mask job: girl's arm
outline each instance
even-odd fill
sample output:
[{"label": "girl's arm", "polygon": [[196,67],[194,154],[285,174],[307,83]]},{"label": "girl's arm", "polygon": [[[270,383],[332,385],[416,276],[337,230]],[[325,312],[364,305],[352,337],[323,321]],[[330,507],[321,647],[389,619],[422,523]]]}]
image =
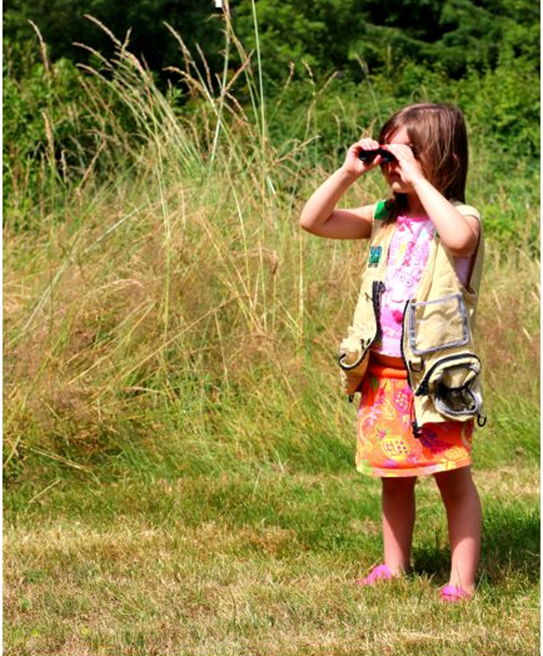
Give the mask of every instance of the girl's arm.
[{"label": "girl's arm", "polygon": [[420,163],[416,160],[410,147],[403,144],[389,144],[385,147],[396,157],[400,165],[400,174],[405,182],[411,185],[426,213],[433,222],[442,242],[454,257],[464,257],[473,254],[477,248],[480,226],[477,217],[469,215],[462,215],[424,176]]},{"label": "girl's arm", "polygon": [[425,178],[420,178],[413,185],[421,203],[434,224],[440,239],[454,257],[465,257],[474,253],[477,247],[480,227],[479,221],[475,216],[463,215]]},{"label": "girl's arm", "polygon": [[339,239],[355,239],[368,238],[371,234],[372,220],[375,204],[354,209],[336,209],[336,205],[345,192],[359,177],[379,164],[381,158],[378,155],[372,163],[364,163],[358,158],[359,151],[365,149],[370,150],[378,148],[379,144],[372,139],[363,139],[349,148],[345,163],[316,190],[304,206],[299,223],[302,228],[311,233],[323,237]]}]

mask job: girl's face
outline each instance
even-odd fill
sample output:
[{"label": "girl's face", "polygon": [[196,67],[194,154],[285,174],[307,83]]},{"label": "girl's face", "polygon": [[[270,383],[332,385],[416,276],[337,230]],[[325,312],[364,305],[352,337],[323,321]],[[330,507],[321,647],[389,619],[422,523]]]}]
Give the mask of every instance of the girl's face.
[{"label": "girl's face", "polygon": [[[405,182],[402,177],[400,164],[397,161],[382,163],[381,168],[384,176],[391,189],[392,192],[397,193],[404,194],[413,192],[413,188],[411,184]],[[385,144],[402,144],[410,146],[412,145],[408,136],[406,127],[402,127],[397,130],[390,138],[386,140]]]}]

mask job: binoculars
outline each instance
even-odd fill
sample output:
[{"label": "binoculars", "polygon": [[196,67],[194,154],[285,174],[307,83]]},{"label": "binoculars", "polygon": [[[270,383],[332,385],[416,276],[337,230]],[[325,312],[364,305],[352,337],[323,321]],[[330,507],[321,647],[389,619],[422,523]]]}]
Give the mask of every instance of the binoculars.
[{"label": "binoculars", "polygon": [[388,163],[392,162],[397,161],[395,156],[390,152],[380,147],[378,149],[370,150],[361,150],[358,156],[361,161],[365,163],[370,163],[380,154],[383,163]]}]

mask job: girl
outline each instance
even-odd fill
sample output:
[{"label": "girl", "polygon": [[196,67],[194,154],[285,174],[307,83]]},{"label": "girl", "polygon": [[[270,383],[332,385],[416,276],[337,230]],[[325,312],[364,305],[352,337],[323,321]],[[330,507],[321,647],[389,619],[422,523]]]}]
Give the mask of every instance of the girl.
[{"label": "girl", "polygon": [[[480,362],[474,351],[472,338],[483,250],[480,216],[474,208],[463,204],[468,164],[467,134],[463,115],[457,107],[441,104],[421,103],[402,108],[385,123],[377,141],[365,137],[350,147],[343,165],[317,189],[305,205],[299,222],[302,228],[318,236],[339,239],[371,239],[369,256],[353,324],[341,347],[340,363],[346,375],[346,391],[362,393],[358,414],[357,470],[382,479],[382,515],[385,561],[356,583],[367,586],[400,575],[409,569],[415,514],[414,488],[419,475],[433,474],[445,505],[452,559],[449,583],[440,591],[441,600],[453,602],[470,599],[474,593],[481,541],[481,503],[471,475],[471,444],[474,418],[481,419]],[[335,208],[350,184],[379,166],[392,194],[387,201],[351,209]]]}]

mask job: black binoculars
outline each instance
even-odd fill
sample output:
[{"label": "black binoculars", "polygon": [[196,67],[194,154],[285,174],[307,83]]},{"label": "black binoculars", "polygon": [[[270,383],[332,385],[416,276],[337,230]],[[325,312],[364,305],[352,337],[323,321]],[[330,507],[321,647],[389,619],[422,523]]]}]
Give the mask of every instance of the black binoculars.
[{"label": "black binoculars", "polygon": [[391,152],[379,147],[378,149],[370,150],[361,150],[358,155],[360,160],[365,163],[370,163],[380,154],[383,163],[388,163],[392,162],[397,161],[395,156]]}]

